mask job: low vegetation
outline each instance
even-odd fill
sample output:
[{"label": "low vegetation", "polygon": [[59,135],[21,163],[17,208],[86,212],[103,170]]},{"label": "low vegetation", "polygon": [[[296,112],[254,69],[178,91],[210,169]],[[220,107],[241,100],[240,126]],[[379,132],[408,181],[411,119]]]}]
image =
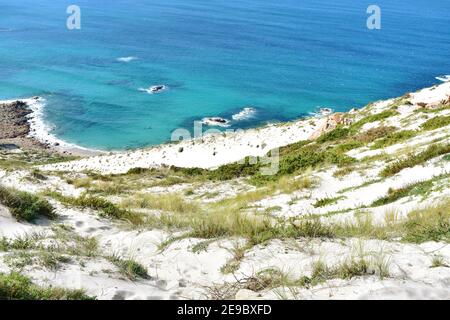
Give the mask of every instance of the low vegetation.
[{"label": "low vegetation", "polygon": [[450,153],[450,144],[434,144],[429,147],[424,151],[417,154],[411,154],[406,158],[402,160],[396,162],[388,166],[380,172],[381,177],[389,177],[394,175],[406,168],[410,168],[424,163],[429,160],[445,154]]},{"label": "low vegetation", "polygon": [[331,141],[335,141],[340,140],[345,138],[349,136],[350,131],[349,129],[341,126],[338,126],[338,127],[332,130],[321,135],[317,140],[318,143],[322,143]]},{"label": "low vegetation", "polygon": [[384,205],[392,203],[402,198],[410,196],[416,196],[420,195],[425,196],[430,192],[433,186],[433,180],[428,180],[426,181],[420,182],[408,185],[404,187],[397,189],[389,189],[387,195],[373,202],[371,206],[375,207]]},{"label": "low vegetation", "polygon": [[385,138],[375,141],[371,147],[371,149],[377,149],[384,148],[403,142],[412,138],[416,136],[417,132],[413,130],[403,130],[405,131],[401,131],[388,134]]},{"label": "low vegetation", "polygon": [[433,130],[450,125],[450,116],[439,116],[430,119],[423,124],[422,124],[421,128],[424,130]]},{"label": "low vegetation", "polygon": [[31,222],[40,217],[44,217],[50,219],[55,219],[57,216],[53,207],[47,200],[39,196],[26,192],[19,191],[2,187],[0,187],[0,203],[9,208],[11,213],[16,219]]},{"label": "low vegetation", "polygon": [[394,116],[398,115],[398,112],[394,110],[387,110],[380,113],[372,115],[367,116],[356,122],[350,126],[350,131],[353,133],[357,133],[365,124],[383,120]]},{"label": "low vegetation", "polygon": [[123,209],[119,207],[113,203],[103,198],[84,194],[79,197],[73,197],[65,196],[60,193],[56,192],[46,192],[45,195],[53,198],[59,201],[64,204],[82,208],[87,208],[98,211],[100,212],[100,216],[108,218],[125,220],[137,225],[138,224],[142,223],[142,216],[129,210]]},{"label": "low vegetation", "polygon": [[180,213],[193,212],[200,210],[200,206],[196,202],[192,202],[186,201],[184,197],[178,194],[138,194],[131,197],[127,198],[121,202],[121,206],[127,208],[134,208],[149,209]]},{"label": "low vegetation", "polygon": [[335,198],[324,198],[317,200],[315,204],[313,205],[316,209],[317,208],[328,206],[334,204],[335,204],[340,200],[344,198],[342,197],[337,197]]},{"label": "low vegetation", "polygon": [[117,256],[113,256],[108,259],[119,268],[121,274],[128,278],[130,280],[134,281],[140,279],[150,279],[146,268],[137,262],[131,259],[123,259]]},{"label": "low vegetation", "polygon": [[4,274],[0,272],[0,300],[91,300],[96,299],[85,294],[84,290],[71,290],[54,287],[47,287],[47,288],[38,286],[32,283],[30,279],[17,273]]}]

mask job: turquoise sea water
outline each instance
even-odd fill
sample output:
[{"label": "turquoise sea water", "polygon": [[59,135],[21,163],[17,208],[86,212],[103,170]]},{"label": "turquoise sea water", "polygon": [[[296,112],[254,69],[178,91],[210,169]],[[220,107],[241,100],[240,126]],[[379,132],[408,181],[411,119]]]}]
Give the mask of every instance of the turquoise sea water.
[{"label": "turquoise sea water", "polygon": [[[253,118],[233,123],[233,127],[245,128],[276,120],[282,121],[304,116],[320,105],[344,110],[376,100],[401,95],[406,92],[437,83],[435,76],[450,74],[450,0],[376,0],[382,11],[382,29],[375,31],[366,29],[367,7],[374,1],[356,0],[172,0],[165,1],[147,0],[66,0],[0,0],[0,100],[39,95],[46,98],[45,121],[52,125],[54,134],[64,140],[87,147],[106,149],[121,149],[152,145],[169,140],[172,131],[178,127],[192,128],[192,122],[207,116],[221,116],[229,119],[246,106],[253,106],[257,111]],[[71,31],[66,28],[66,8],[73,3],[79,5],[82,13],[82,30]],[[169,90],[153,95],[138,90],[159,84],[167,85]],[[127,63],[116,59],[130,56],[138,58]]]}]

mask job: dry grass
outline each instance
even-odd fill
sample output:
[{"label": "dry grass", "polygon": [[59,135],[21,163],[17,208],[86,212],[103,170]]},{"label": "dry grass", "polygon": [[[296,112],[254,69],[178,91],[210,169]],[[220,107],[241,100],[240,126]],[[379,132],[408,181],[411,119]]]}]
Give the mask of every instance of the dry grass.
[{"label": "dry grass", "polygon": [[129,209],[136,208],[158,210],[167,212],[178,213],[187,213],[200,211],[201,209],[199,204],[195,202],[191,201],[186,201],[182,195],[176,194],[138,194],[131,197],[125,199],[121,202],[121,206]]}]

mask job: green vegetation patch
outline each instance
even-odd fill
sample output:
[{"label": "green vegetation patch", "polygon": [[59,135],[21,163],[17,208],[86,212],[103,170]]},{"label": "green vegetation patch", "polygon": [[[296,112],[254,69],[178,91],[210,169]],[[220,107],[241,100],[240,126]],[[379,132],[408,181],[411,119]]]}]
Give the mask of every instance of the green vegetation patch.
[{"label": "green vegetation patch", "polygon": [[429,181],[425,181],[412,184],[399,189],[395,189],[389,188],[387,196],[380,198],[371,204],[375,207],[385,205],[396,201],[403,198],[410,196],[422,195],[423,196],[428,194],[432,189],[434,184],[432,180],[427,180]]},{"label": "green vegetation patch", "polygon": [[349,136],[350,131],[349,129],[341,126],[338,126],[338,127],[330,131],[323,134],[316,140],[318,143],[322,143],[331,141],[335,141],[340,140],[345,138]]},{"label": "green vegetation patch", "polygon": [[431,119],[430,119],[421,125],[421,129],[429,131],[430,130],[433,130],[450,125],[450,116],[438,116],[440,117],[435,117]]},{"label": "green vegetation patch", "polygon": [[16,219],[31,222],[40,217],[45,217],[51,219],[55,219],[57,216],[52,205],[45,199],[39,196],[35,195],[29,193],[6,188],[0,186],[0,203],[1,203],[10,209],[11,213]]},{"label": "green vegetation patch", "polygon": [[150,277],[148,274],[147,269],[143,266],[137,262],[131,259],[122,259],[118,257],[114,256],[110,257],[110,261],[118,267],[121,273],[129,279],[134,281],[140,278],[143,279],[149,279]]},{"label": "green vegetation patch", "polygon": [[376,141],[374,143],[371,147],[371,149],[375,149],[384,148],[403,142],[412,138],[416,136],[417,132],[413,130],[403,130],[405,131],[401,131],[389,134],[384,138]]},{"label": "green vegetation patch", "polygon": [[388,126],[379,126],[381,127],[372,128],[368,130],[365,132],[358,134],[354,137],[357,141],[359,141],[363,143],[369,143],[389,135],[396,131],[397,129],[396,127]]},{"label": "green vegetation patch", "polygon": [[393,110],[387,110],[380,113],[368,116],[363,118],[350,126],[351,133],[352,132],[356,132],[360,130],[365,124],[383,120],[399,114],[397,111]]},{"label": "green vegetation patch", "polygon": [[410,168],[424,163],[429,160],[445,154],[450,153],[450,144],[437,144],[429,146],[425,151],[415,155],[411,154],[405,159],[396,162],[386,167],[380,174],[383,177],[389,177],[394,175],[406,168]]},{"label": "green vegetation patch", "polygon": [[100,212],[100,216],[115,219],[120,219],[129,221],[134,224],[138,224],[142,223],[142,217],[138,214],[121,208],[109,201],[105,199],[98,197],[88,195],[84,194],[77,198],[73,197],[65,196],[59,193],[55,192],[47,192],[46,195],[52,197],[57,200],[64,204],[82,208],[87,208],[98,211]]},{"label": "green vegetation patch", "polygon": [[313,205],[316,209],[317,208],[328,206],[334,204],[335,204],[340,200],[345,198],[341,196],[342,197],[330,198],[325,198],[317,200],[315,204]]},{"label": "green vegetation patch", "polygon": [[404,224],[404,233],[403,240],[408,242],[421,243],[431,241],[441,241],[449,243],[450,241],[450,212],[448,209],[450,204],[447,201],[446,205],[442,205],[435,207],[417,211],[409,214],[407,221]]},{"label": "green vegetation patch", "polygon": [[6,274],[0,273],[0,300],[94,300],[94,297],[87,296],[83,290],[71,290],[53,287],[46,288],[35,285],[30,279],[18,273],[14,273]]}]

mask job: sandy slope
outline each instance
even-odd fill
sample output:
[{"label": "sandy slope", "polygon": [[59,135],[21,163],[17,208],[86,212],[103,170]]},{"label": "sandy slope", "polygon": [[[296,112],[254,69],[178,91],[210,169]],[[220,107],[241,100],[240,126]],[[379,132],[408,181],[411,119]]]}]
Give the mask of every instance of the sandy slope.
[{"label": "sandy slope", "polygon": [[[234,274],[225,274],[220,270],[233,256],[233,248],[244,243],[244,239],[224,238],[210,240],[187,238],[171,242],[162,250],[161,244],[183,233],[156,229],[137,230],[122,222],[101,218],[92,210],[66,207],[56,201],[51,201],[60,217],[55,223],[42,219],[33,224],[15,221],[6,207],[0,205],[0,235],[12,239],[36,232],[42,235],[40,243],[50,245],[55,241],[50,238],[56,225],[70,226],[74,235],[97,238],[100,253],[93,257],[74,257],[54,271],[33,262],[19,270],[40,284],[83,289],[100,299],[194,299],[231,297],[216,288],[232,287],[228,294],[237,299],[290,298],[303,299],[450,299],[450,268],[444,265],[432,267],[433,258],[439,257],[450,265],[450,247],[447,243],[431,242],[420,244],[364,239],[310,239],[274,240],[247,250]],[[271,214],[281,218],[299,218],[311,214],[321,216],[324,222],[353,221],[363,213],[371,216],[376,223],[383,223],[387,213],[396,212],[400,218],[412,210],[435,204],[450,196],[450,163],[441,156],[414,167],[408,168],[389,178],[379,179],[380,170],[387,164],[383,158],[361,164],[344,177],[334,177],[336,167],[332,166],[310,172],[318,184],[313,188],[287,194],[277,193],[253,205],[258,212],[277,207]],[[251,130],[241,133],[204,137],[204,141],[188,141],[141,150],[93,157],[71,162],[59,163],[40,167],[48,176],[48,180],[38,181],[28,179],[31,169],[13,170],[0,170],[0,181],[2,185],[37,194],[48,189],[76,198],[85,191],[83,187],[76,188],[65,180],[65,175],[57,176],[49,171],[69,171],[73,174],[90,169],[104,173],[124,173],[135,167],[150,167],[163,164],[184,167],[213,168],[223,164],[239,160],[248,155],[261,156],[271,149],[309,138],[326,121],[314,119],[314,124],[309,120]],[[348,279],[334,279],[310,288],[298,287],[280,287],[254,292],[241,285],[263,270],[272,269],[280,270],[292,277],[311,276],[314,264],[320,261],[332,266],[363,257],[375,265],[385,265],[390,275],[382,279],[377,273]],[[450,94],[450,82],[437,87],[425,89],[410,96],[413,105],[398,106],[399,115],[378,122],[365,125],[363,131],[382,125],[391,125],[404,129],[418,128],[427,118],[415,111],[420,103],[435,104],[447,99]],[[251,188],[242,181],[210,182],[199,185],[182,184],[166,187],[162,186],[139,190],[135,192],[158,194],[181,192],[193,187],[193,195],[185,197],[205,204],[233,196]],[[363,147],[351,151],[347,154],[360,160],[370,156],[385,155],[394,157],[402,150],[422,151],[434,143],[448,143],[450,139],[450,126],[424,133],[408,141],[378,150]],[[373,201],[386,195],[390,187],[397,189],[416,182],[437,178],[427,196],[408,196],[385,206],[369,207]],[[148,270],[150,278],[131,281],[107,258],[112,255],[137,261]],[[386,110],[395,100],[389,100],[376,103],[359,112],[373,114]],[[14,270],[7,258],[15,252],[0,252],[0,273]],[[313,204],[324,197],[342,197],[334,203],[324,207],[315,208]],[[434,115],[448,115],[448,109]],[[217,194],[211,198],[205,197],[206,193]]]}]

